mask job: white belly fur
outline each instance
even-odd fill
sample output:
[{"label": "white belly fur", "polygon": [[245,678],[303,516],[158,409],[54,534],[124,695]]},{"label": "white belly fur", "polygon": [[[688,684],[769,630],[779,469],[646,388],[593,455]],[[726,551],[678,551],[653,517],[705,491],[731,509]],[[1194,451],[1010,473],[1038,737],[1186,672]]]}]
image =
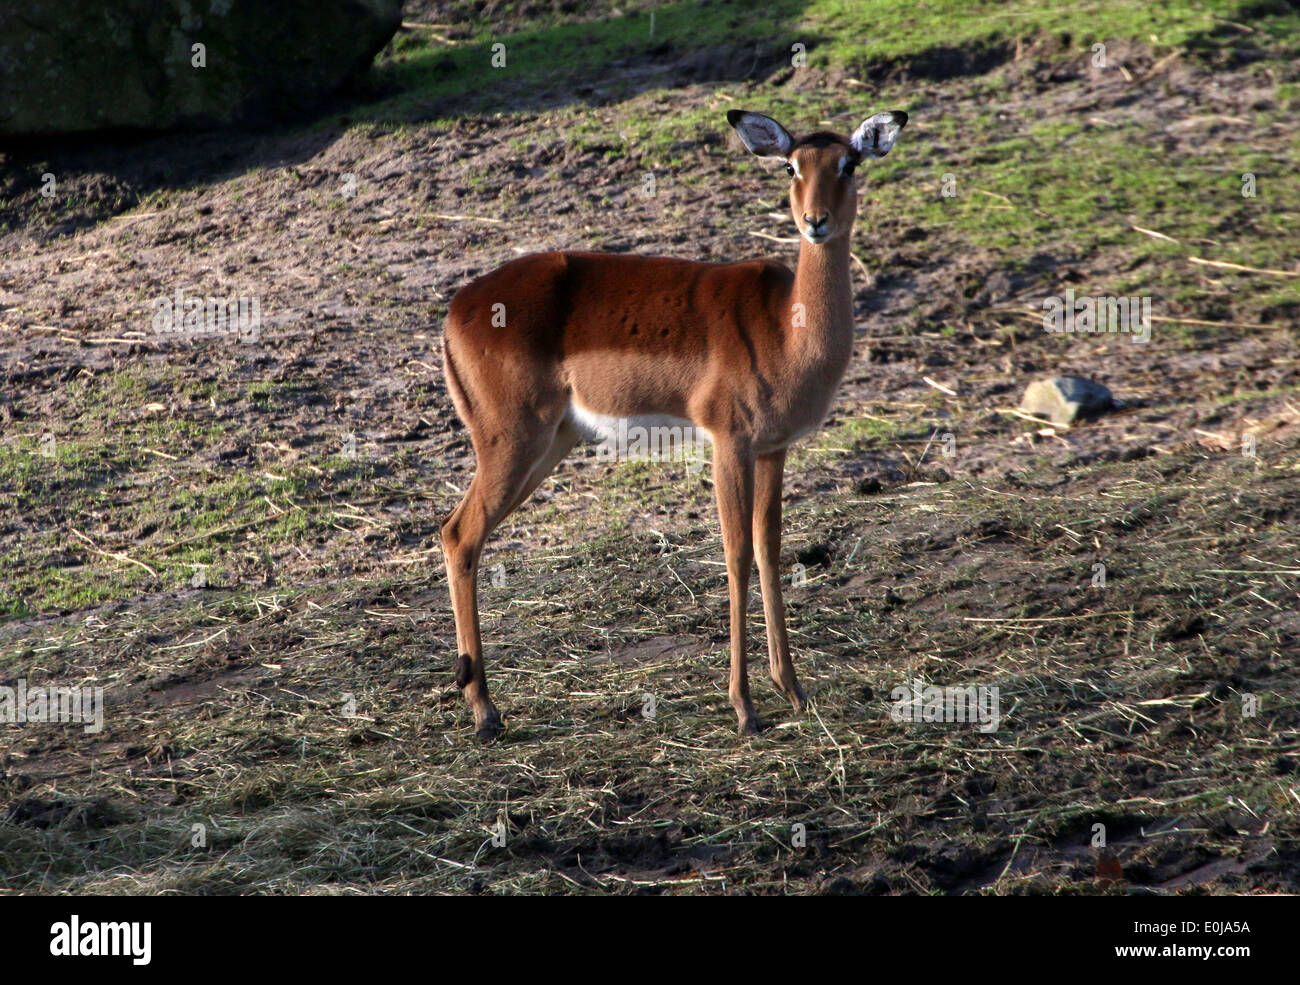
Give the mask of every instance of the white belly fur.
[{"label": "white belly fur", "polygon": [[568,417],[573,421],[584,438],[605,443],[618,443],[636,435],[653,433],[651,429],[676,428],[687,434],[692,434],[696,440],[712,442],[712,436],[708,431],[695,425],[688,420],[669,415],[655,414],[624,417],[600,414],[588,410],[572,400],[568,410]]}]

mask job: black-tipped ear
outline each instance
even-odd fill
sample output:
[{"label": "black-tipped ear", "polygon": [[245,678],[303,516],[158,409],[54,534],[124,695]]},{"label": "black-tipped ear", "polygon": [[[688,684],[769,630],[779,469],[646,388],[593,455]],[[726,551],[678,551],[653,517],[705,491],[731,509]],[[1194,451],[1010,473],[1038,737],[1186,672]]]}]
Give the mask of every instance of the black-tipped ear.
[{"label": "black-tipped ear", "polygon": [[908,121],[908,115],[901,111],[889,111],[876,114],[864,121],[854,133],[850,142],[853,149],[862,157],[883,157],[892,147],[898,134]]},{"label": "black-tipped ear", "polygon": [[747,148],[755,155],[787,158],[794,144],[794,138],[774,119],[758,113],[734,109],[727,112],[727,120],[736,131]]}]

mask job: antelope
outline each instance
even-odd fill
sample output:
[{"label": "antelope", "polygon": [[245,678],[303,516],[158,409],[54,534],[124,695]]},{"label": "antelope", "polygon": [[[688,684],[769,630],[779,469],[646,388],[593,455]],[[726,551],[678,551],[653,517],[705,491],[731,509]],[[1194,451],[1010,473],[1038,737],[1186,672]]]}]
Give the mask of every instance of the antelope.
[{"label": "antelope", "polygon": [[690,426],[713,445],[713,475],[729,587],[730,621],[729,697],[744,736],[763,728],[749,695],[746,658],[746,616],[751,568],[756,556],[764,609],[771,677],[798,714],[809,702],[791,663],[779,569],[783,473],[788,445],[822,425],[852,354],[854,329],[850,272],[850,237],[858,206],[854,170],[866,158],[885,156],[908,119],[904,112],[877,112],[848,136],[821,130],[795,139],[776,119],[735,109],[726,117],[749,152],[785,160],[792,217],[802,238],[795,272],[771,258],[725,263],[585,252],[548,252],[519,257],[463,286],[450,302],[443,340],[444,376],[457,413],[469,431],[477,470],[462,500],[440,529],[457,637],[455,679],[472,711],[477,736],[492,740],[504,727],[487,687],[477,602],[477,571],[482,550],[491,530],[529,497],[580,439],[606,436],[622,426]]}]

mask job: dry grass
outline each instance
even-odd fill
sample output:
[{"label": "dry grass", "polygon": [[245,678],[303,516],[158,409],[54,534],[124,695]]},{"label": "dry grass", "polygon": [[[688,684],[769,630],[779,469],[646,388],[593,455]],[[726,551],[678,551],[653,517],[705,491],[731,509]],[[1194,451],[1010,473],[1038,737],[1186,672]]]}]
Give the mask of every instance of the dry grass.
[{"label": "dry grass", "polygon": [[[1190,451],[1143,467],[1098,465],[1045,494],[1046,471],[1002,490],[963,482],[897,486],[878,496],[795,502],[789,510],[790,551],[810,559],[808,585],[790,590],[792,636],[816,709],[794,720],[764,678],[754,680],[759,707],[776,726],[752,743],[737,739],[725,695],[725,589],[715,537],[653,554],[634,533],[611,564],[609,543],[582,543],[565,519],[516,524],[570,543],[562,559],[506,554],[507,588],[484,587],[492,682],[511,729],[501,743],[477,744],[447,672],[451,651],[428,652],[449,634],[441,578],[308,586],[241,599],[193,593],[163,609],[126,609],[91,627],[65,628],[40,660],[57,677],[58,657],[86,646],[114,655],[109,734],[133,739],[102,744],[73,732],[25,737],[3,777],[12,821],[0,827],[6,889],[77,892],[1098,892],[1092,825],[1101,823],[1130,883],[1146,887],[1295,888],[1297,671],[1283,650],[1296,631],[1294,531],[1300,487],[1289,475]],[[968,725],[907,725],[890,720],[889,691],[918,677],[934,684],[998,686],[1003,720],[991,734]],[[24,778],[15,763],[58,764],[64,772]],[[1107,587],[1089,584],[1096,556],[1107,559]],[[1257,695],[1257,716],[1242,717],[1244,693]],[[140,639],[175,641],[141,657]],[[191,846],[193,825],[205,825],[206,846]],[[707,508],[704,483],[688,496]]]}]

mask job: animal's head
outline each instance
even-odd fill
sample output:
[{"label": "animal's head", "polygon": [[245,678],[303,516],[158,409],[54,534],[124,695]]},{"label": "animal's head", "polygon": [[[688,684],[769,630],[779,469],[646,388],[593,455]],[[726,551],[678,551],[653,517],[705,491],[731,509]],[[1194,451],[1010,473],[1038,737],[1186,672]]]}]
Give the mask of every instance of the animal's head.
[{"label": "animal's head", "polygon": [[882,157],[889,151],[909,117],[902,111],[879,112],[865,120],[850,137],[828,131],[817,131],[795,139],[777,120],[754,112],[731,110],[726,117],[748,149],[756,155],[783,159],[792,181],[790,193],[791,211],[799,232],[811,243],[820,244],[849,234],[856,214],[857,198],[854,174],[859,165],[869,158]]}]

